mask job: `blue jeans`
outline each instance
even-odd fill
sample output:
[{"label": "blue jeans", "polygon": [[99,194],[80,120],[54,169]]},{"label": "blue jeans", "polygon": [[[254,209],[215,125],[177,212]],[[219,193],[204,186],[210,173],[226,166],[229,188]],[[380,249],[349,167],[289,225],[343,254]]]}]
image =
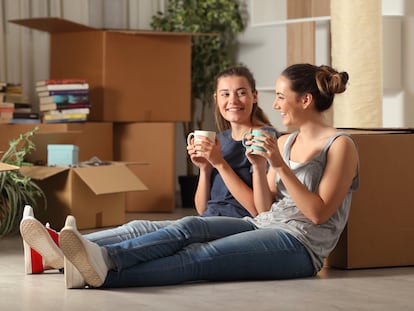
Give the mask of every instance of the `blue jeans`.
[{"label": "blue jeans", "polygon": [[107,250],[117,269],[108,272],[103,287],[122,287],[168,285],[200,280],[217,281],[281,279],[314,276],[315,272],[310,255],[299,241],[282,230],[276,229],[262,229],[258,228],[247,220],[221,216],[217,217],[207,217],[189,216],[176,221],[162,224],[157,231],[154,226],[149,228],[152,232],[117,243],[104,246]]},{"label": "blue jeans", "polygon": [[173,220],[156,221],[140,220],[135,220],[127,223],[121,226],[112,229],[108,229],[84,235],[85,238],[91,241],[96,243],[101,246],[118,243],[136,238],[148,233],[153,232],[160,229],[165,227],[174,222]]}]

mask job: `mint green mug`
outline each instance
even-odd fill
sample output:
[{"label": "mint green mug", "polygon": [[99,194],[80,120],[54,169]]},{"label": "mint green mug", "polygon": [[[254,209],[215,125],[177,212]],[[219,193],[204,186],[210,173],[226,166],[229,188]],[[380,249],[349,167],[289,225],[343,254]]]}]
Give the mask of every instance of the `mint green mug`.
[{"label": "mint green mug", "polygon": [[247,132],[246,132],[243,134],[242,143],[244,147],[249,149],[253,149],[252,154],[256,154],[255,151],[256,150],[265,152],[268,151],[264,148],[260,146],[248,145],[246,145],[247,137],[249,135],[253,136],[252,137],[252,142],[259,142],[259,140],[255,140],[254,137],[259,136],[264,136],[262,131],[266,131],[275,137],[276,136],[276,132],[274,130],[260,129],[254,129],[254,130]]}]

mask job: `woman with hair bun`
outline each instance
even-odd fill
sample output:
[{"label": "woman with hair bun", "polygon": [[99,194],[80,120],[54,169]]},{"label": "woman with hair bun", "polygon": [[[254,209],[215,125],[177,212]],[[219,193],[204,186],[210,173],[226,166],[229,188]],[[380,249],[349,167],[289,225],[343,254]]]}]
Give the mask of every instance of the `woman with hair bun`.
[{"label": "woman with hair bun", "polygon": [[126,237],[122,242],[101,246],[88,240],[79,233],[74,216],[68,216],[66,223],[59,236],[59,242],[65,258],[77,268],[88,285],[96,288],[167,285],[196,281],[223,281],[283,279],[315,276],[323,265],[323,261],[334,248],[347,221],[353,192],[358,188],[359,176],[358,169],[359,163],[357,149],[350,136],[325,123],[322,113],[332,105],[335,95],[344,92],[349,78],[347,72],[339,72],[328,66],[316,66],[309,64],[295,64],[285,69],[276,82],[276,98],[272,107],[279,111],[286,126],[296,128],[295,132],[277,138],[263,131],[263,136],[257,136],[245,143],[262,147],[264,151],[246,148],[246,154],[253,167],[253,196],[258,215],[254,217],[235,218],[222,216],[212,217],[189,216],[178,220],[163,228],[135,238]]}]

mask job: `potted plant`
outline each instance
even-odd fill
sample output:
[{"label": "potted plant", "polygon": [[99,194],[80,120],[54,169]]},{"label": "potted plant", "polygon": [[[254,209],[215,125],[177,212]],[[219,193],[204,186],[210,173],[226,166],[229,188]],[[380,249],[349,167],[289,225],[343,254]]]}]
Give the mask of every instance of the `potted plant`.
[{"label": "potted plant", "polygon": [[[216,74],[227,67],[236,64],[235,54],[237,45],[237,35],[245,30],[245,22],[243,18],[244,9],[240,6],[240,0],[169,0],[165,12],[159,12],[152,18],[151,27],[155,30],[174,32],[185,32],[197,34],[192,37],[191,82],[191,106],[192,116],[191,121],[182,123],[183,129],[183,139],[186,140],[187,135],[195,129],[204,129],[207,108],[211,107],[214,88],[214,78]],[[193,205],[193,199],[197,177],[189,157],[187,157],[187,176],[179,176],[180,185],[185,183],[184,179],[190,178],[190,198],[186,199],[184,194],[186,190],[182,188],[182,206]]]},{"label": "potted plant", "polygon": [[26,165],[32,164],[25,162],[25,158],[31,151],[35,149],[35,145],[30,139],[38,129],[37,127],[30,131],[22,134],[16,139],[10,140],[8,150],[1,156],[0,163],[4,170],[0,171],[0,238],[10,233],[17,232],[21,219],[24,207],[27,204],[32,205],[33,209],[37,209],[39,199],[43,199],[46,204],[45,194],[30,178],[23,175],[17,168]]}]

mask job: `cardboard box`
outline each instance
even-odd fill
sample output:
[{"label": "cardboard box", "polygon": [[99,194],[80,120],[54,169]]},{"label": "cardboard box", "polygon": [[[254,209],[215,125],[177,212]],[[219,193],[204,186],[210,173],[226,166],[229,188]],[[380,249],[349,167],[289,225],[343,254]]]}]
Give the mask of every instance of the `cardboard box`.
[{"label": "cardboard box", "polygon": [[167,123],[114,123],[114,158],[118,161],[149,163],[145,165],[130,166],[130,168],[145,184],[150,190],[143,192],[126,193],[126,210],[130,212],[171,212],[175,210],[176,203],[175,162],[175,123],[165,122]]},{"label": "cardboard box", "polygon": [[20,168],[20,167],[13,165],[8,164],[6,163],[0,162],[0,173],[3,172],[15,170],[19,170]]},{"label": "cardboard box", "polygon": [[40,214],[42,215],[36,215],[41,221],[50,223],[52,228],[59,230],[63,227],[67,215],[71,214],[76,217],[78,229],[86,229],[120,225],[125,223],[125,198],[126,192],[147,190],[147,188],[137,176],[130,171],[126,164],[118,163],[114,163],[111,165],[71,168],[65,167],[45,167],[37,166],[21,168],[22,173],[32,178],[41,188],[45,192],[47,200],[47,209]]},{"label": "cardboard box", "polygon": [[79,161],[83,162],[88,160],[95,156],[102,160],[109,161],[113,161],[113,124],[109,122],[85,122],[83,123],[70,123],[48,124],[0,124],[0,151],[4,151],[8,149],[9,140],[18,138],[20,134],[31,130],[37,125],[40,130],[36,132],[32,139],[37,149],[28,156],[27,160],[33,163],[47,164],[47,144],[73,144],[79,146]]},{"label": "cardboard box", "polygon": [[87,79],[90,85],[90,97],[93,104],[89,120],[126,122],[133,121],[190,121],[191,114],[191,34],[181,33],[170,33],[150,31],[134,31],[106,30],[98,29],[59,18],[34,18],[30,19],[15,20],[11,22],[34,29],[50,33],[50,78],[59,78],[78,77]]},{"label": "cardboard box", "polygon": [[337,246],[327,260],[327,265],[346,269],[400,266],[414,265],[414,248],[412,247],[414,239],[414,211],[413,207],[414,201],[414,132],[402,130],[400,131],[351,131],[353,137],[359,148],[360,164],[360,188],[354,194],[349,219],[346,229],[343,233]]}]

